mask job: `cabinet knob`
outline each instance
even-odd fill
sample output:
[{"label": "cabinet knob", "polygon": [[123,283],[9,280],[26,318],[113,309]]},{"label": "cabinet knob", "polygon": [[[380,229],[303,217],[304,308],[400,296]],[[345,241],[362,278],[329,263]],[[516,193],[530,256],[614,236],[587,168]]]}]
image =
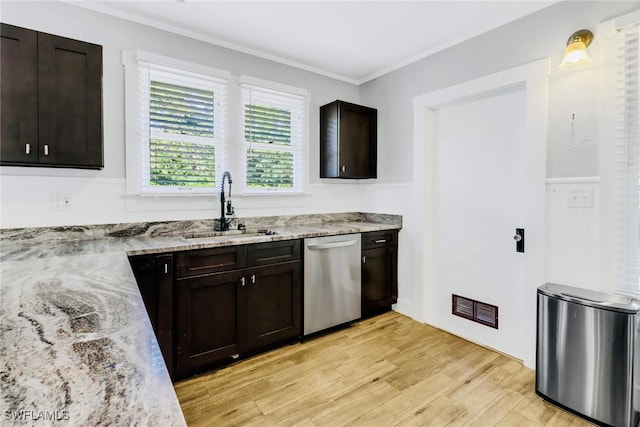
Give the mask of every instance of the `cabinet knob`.
[{"label": "cabinet knob", "polygon": [[30,154],[31,150],[31,144],[27,143],[25,146],[25,152],[27,155]]},{"label": "cabinet knob", "polygon": [[44,155],[47,156],[49,155],[49,149],[48,145],[45,144],[44,147]]}]

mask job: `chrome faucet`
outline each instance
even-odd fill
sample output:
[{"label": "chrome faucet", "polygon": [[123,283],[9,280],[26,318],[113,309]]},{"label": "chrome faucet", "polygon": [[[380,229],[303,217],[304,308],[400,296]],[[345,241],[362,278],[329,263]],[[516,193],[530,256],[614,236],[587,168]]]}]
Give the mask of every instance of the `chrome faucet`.
[{"label": "chrome faucet", "polygon": [[[230,225],[234,218],[228,218],[234,215],[234,209],[231,202],[231,189],[232,179],[231,174],[227,171],[223,172],[222,180],[220,196],[221,212],[218,227],[218,231],[225,231],[229,230]],[[227,179],[229,184],[229,191],[228,195],[229,199],[225,201],[225,194],[224,190],[225,184],[225,179]]]}]

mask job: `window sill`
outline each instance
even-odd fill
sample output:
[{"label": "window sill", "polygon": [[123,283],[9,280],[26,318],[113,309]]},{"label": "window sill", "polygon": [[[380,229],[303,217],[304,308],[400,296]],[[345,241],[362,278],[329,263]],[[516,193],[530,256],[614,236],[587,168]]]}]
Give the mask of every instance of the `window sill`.
[{"label": "window sill", "polygon": [[[173,193],[125,193],[122,195],[126,198],[171,198],[194,197],[218,198],[220,191],[214,191],[216,192],[204,193],[193,193],[189,192]],[[257,197],[307,197],[313,195],[308,192],[248,192],[238,193],[232,192],[232,197],[246,197],[250,198]]]},{"label": "window sill", "polygon": [[200,192],[192,193],[194,192],[182,192],[178,193],[125,193],[122,195],[126,198],[171,198],[194,197],[205,197],[209,198],[218,196],[219,192],[202,193]]},{"label": "window sill", "polygon": [[311,193],[307,192],[277,192],[242,192],[237,195],[240,197],[300,197],[311,196]]}]

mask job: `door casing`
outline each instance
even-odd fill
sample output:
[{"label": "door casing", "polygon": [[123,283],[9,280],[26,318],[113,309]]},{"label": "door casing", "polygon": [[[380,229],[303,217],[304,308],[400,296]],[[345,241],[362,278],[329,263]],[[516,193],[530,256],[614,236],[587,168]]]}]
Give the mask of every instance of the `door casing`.
[{"label": "door casing", "polygon": [[424,183],[424,210],[423,268],[419,275],[424,283],[422,321],[445,330],[447,325],[438,324],[433,315],[438,304],[450,304],[450,301],[437,301],[430,297],[430,290],[434,288],[434,242],[431,237],[435,232],[435,151],[437,143],[434,130],[435,122],[434,111],[444,105],[502,90],[515,85],[524,85],[526,94],[525,141],[525,184],[523,190],[527,196],[525,203],[526,218],[523,226],[527,231],[527,250],[524,265],[524,286],[521,304],[523,308],[522,320],[523,348],[518,356],[528,368],[535,368],[536,306],[536,289],[545,282],[545,197],[547,110],[547,83],[551,61],[547,58],[415,97],[413,101],[414,113],[414,170],[418,171],[416,178]]}]

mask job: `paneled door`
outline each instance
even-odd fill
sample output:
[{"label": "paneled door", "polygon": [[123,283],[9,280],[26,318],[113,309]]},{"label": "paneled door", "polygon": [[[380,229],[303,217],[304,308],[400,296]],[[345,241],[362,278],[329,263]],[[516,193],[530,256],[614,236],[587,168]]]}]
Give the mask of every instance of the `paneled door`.
[{"label": "paneled door", "polygon": [[[452,332],[516,357],[522,357],[520,352],[523,334],[522,303],[524,288],[524,261],[526,254],[526,232],[525,237],[525,253],[516,252],[515,231],[525,226],[525,130],[526,96],[524,84],[459,100],[435,110],[435,138],[434,275],[437,297],[443,303],[443,321]],[[499,329],[494,329],[451,315],[450,306],[445,306],[444,301],[451,301],[451,293],[499,306]]]}]

